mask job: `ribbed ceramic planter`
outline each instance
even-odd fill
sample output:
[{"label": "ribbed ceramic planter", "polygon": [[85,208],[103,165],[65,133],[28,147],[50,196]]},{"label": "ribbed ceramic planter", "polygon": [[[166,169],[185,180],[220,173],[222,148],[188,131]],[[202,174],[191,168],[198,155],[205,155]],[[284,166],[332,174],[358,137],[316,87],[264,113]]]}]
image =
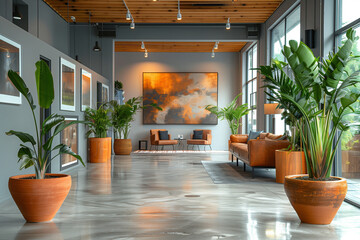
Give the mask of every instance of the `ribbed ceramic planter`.
[{"label": "ribbed ceramic planter", "polygon": [[292,205],[302,222],[312,224],[330,224],[334,218],[345,198],[347,191],[347,183],[346,179],[338,177],[331,177],[337,180],[334,181],[320,181],[302,180],[297,178],[309,175],[293,175],[289,176],[286,176],[284,185],[285,191]]},{"label": "ribbed ceramic planter", "polygon": [[40,179],[25,179],[28,178],[35,177],[34,173],[26,175],[21,175],[10,177],[8,184],[10,192],[21,213],[27,222],[44,222],[52,220],[61,206],[70,191],[71,185],[71,176],[63,174],[46,174],[46,176],[50,176],[50,178]]}]

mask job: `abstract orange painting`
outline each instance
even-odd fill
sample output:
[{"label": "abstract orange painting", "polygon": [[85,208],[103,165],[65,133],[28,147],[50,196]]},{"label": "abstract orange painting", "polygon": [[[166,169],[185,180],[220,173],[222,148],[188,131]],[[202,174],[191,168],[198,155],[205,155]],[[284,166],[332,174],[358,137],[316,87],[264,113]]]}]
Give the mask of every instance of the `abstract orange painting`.
[{"label": "abstract orange painting", "polygon": [[210,104],[217,106],[218,98],[218,73],[155,73],[149,72],[147,73],[143,73],[143,96],[144,105],[152,103],[156,103],[164,110],[160,111],[155,108],[145,108],[143,112],[143,124],[190,124],[213,125],[217,125],[217,117],[205,110],[205,107]]}]

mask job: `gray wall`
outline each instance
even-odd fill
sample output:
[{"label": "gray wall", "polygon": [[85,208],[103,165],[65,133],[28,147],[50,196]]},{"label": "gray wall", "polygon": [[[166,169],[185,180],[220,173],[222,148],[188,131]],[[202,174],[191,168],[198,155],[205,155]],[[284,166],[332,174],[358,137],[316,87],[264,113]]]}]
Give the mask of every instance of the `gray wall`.
[{"label": "gray wall", "polygon": [[[68,55],[70,50],[70,41],[69,26],[67,22],[62,18],[51,8],[42,0],[21,0],[28,5],[28,19],[29,27],[28,31],[33,35],[39,38],[60,51]],[[13,0],[0,0],[0,15],[10,21],[12,21],[12,12]]]},{"label": "gray wall", "polygon": [[[240,85],[239,72],[239,53],[216,53],[216,58],[211,58],[210,53],[149,53],[149,58],[145,59],[143,53],[130,53],[124,52],[115,54],[115,80],[123,81],[126,99],[142,95],[142,72],[218,72],[218,105],[222,107],[228,104],[239,92]],[[189,138],[193,130],[198,128],[202,129],[211,129],[213,136],[213,149],[224,150],[228,150],[228,140],[231,133],[226,121],[219,121],[218,125],[142,125],[142,114],[141,112],[136,115],[134,123],[132,124],[130,136],[132,140],[133,148],[137,149],[139,139],[149,139],[149,129],[164,128],[169,130],[173,137],[179,134],[183,134],[185,138]]]},{"label": "gray wall", "polygon": [[[93,96],[92,101],[93,106],[96,106],[96,82],[98,81],[110,84],[108,80],[81,64],[77,62],[58,50],[48,45],[48,44],[29,33],[16,26],[4,18],[0,17],[0,34],[16,42],[22,46],[21,62],[22,64],[22,76],[36,100],[35,69],[35,62],[39,60],[40,54],[51,60],[52,70],[54,79],[55,95],[55,99],[52,108],[52,113],[57,113],[66,116],[76,116],[82,119],[84,114],[80,110],[80,69],[83,68],[92,73],[93,80],[92,83]],[[22,174],[33,173],[33,169],[18,171],[19,165],[17,162],[17,153],[20,142],[16,137],[10,137],[3,134],[11,129],[30,133],[34,135],[34,127],[29,107],[24,97],[22,105],[13,105],[0,103],[0,147],[1,157],[0,180],[0,202],[10,196],[9,195],[7,184],[9,176]],[[60,74],[59,70],[61,57],[76,64],[76,112],[60,111],[59,102],[59,80]],[[85,126],[79,125],[79,153],[86,162],[87,156],[87,152],[85,134]],[[52,163],[51,168],[52,172],[60,172],[60,158],[58,157]],[[61,142],[59,135],[55,140],[54,144]],[[35,112],[39,115],[39,109]]]}]

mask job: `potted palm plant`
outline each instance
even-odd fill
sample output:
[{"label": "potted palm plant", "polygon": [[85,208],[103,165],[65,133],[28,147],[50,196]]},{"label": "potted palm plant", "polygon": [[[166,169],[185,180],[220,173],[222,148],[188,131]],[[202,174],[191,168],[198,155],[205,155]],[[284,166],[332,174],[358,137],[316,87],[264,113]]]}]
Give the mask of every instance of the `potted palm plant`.
[{"label": "potted palm plant", "polygon": [[89,157],[91,163],[103,163],[109,161],[111,158],[111,137],[107,137],[107,132],[111,126],[111,122],[109,114],[110,114],[110,110],[107,106],[107,104],[102,104],[97,110],[89,108],[85,109],[85,119],[87,122],[88,130],[86,134],[89,139],[90,159]]},{"label": "potted palm plant", "polygon": [[284,183],[286,175],[305,174],[306,170],[305,154],[302,150],[302,146],[300,133],[303,127],[303,122],[301,113],[292,102],[288,101],[282,94],[287,94],[291,96],[296,100],[299,96],[300,89],[296,87],[295,83],[286,73],[284,69],[287,65],[286,63],[273,59],[271,65],[267,66],[261,66],[255,70],[257,70],[264,76],[263,80],[264,84],[262,88],[266,88],[265,94],[267,95],[269,101],[278,103],[278,108],[283,109],[282,117],[287,125],[290,126],[291,133],[289,138],[290,144],[289,149],[275,150],[276,183]]},{"label": "potted palm plant", "polygon": [[115,136],[114,145],[114,151],[116,155],[129,155],[132,150],[132,146],[131,139],[129,139],[129,135],[130,131],[131,123],[134,119],[136,113],[140,110],[144,108],[150,107],[154,107],[159,110],[163,110],[157,104],[153,103],[145,106],[141,106],[142,98],[141,96],[132,98],[127,101],[122,105],[115,101],[111,101],[110,104],[112,110],[111,117],[112,125],[114,129]]},{"label": "potted palm plant", "polygon": [[204,108],[208,111],[217,116],[218,119],[227,121],[229,126],[231,130],[231,134],[238,134],[238,130],[241,124],[240,122],[241,118],[249,113],[250,109],[248,109],[248,105],[246,104],[239,105],[238,103],[238,99],[241,94],[238,94],[232,101],[228,106],[219,109],[217,106],[212,105],[208,105]]},{"label": "potted palm plant", "polygon": [[295,87],[299,91],[296,96],[280,91],[281,96],[293,105],[300,114],[303,120],[303,127],[299,125],[306,161],[308,175],[298,175],[286,176],[284,186],[287,196],[302,222],[314,224],[329,224],[335,216],[345,197],[347,190],[347,181],[343,178],[331,176],[332,168],[337,148],[343,132],[349,129],[351,124],[345,121],[345,116],[349,114],[356,115],[360,114],[351,107],[360,97],[359,89],[353,87],[360,82],[359,71],[349,72],[348,64],[356,58],[351,53],[352,46],[358,39],[354,30],[350,29],[346,33],[347,38],[343,45],[339,48],[337,53],[330,53],[328,57],[321,62],[314,55],[310,48],[301,42],[289,41],[289,47],[285,46],[282,52],[285,57],[294,76]]},{"label": "potted palm plant", "polygon": [[[35,127],[35,138],[32,134],[12,130],[6,133],[9,137],[13,135],[19,138],[22,143],[18,152],[18,161],[20,164],[20,169],[34,167],[35,174],[31,174],[15,176],[9,178],[9,189],[12,196],[23,216],[28,222],[39,222],[50,221],[55,215],[65,199],[71,187],[71,176],[63,174],[54,174],[46,172],[52,160],[61,154],[68,154],[76,158],[85,166],[81,157],[72,151],[71,148],[63,144],[58,145],[53,147],[53,140],[60,132],[71,125],[82,121],[73,121],[67,124],[64,117],[56,114],[49,115],[39,127],[36,119],[35,112],[36,107],[32,95],[24,81],[16,72],[9,70],[8,75],[9,79],[20,93],[24,96],[30,107]],[[53,78],[50,70],[44,61],[37,61],[35,75],[37,90],[39,108],[49,108],[53,102],[54,98],[54,89]],[[45,142],[44,137],[49,131],[53,135]],[[50,153],[58,150],[58,154],[50,158]]]}]

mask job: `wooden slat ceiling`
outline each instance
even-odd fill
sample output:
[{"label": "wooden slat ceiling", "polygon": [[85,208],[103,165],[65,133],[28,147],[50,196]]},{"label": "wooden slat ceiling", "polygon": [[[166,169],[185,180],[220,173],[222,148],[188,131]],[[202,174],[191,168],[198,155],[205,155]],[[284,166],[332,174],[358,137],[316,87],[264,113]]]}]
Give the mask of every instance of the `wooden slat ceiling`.
[{"label": "wooden slat ceiling", "polygon": [[[136,23],[225,23],[230,16],[231,23],[264,23],[278,7],[283,0],[180,0],[180,5],[182,16],[182,21],[176,20],[177,12],[177,0],[160,0],[156,1],[150,0],[125,0],[126,3]],[[71,22],[70,16],[75,16],[78,23],[89,23],[89,11],[91,14],[91,22],[106,23],[125,23],[130,22],[124,18],[127,12],[122,0],[43,0],[50,6],[61,16],[66,20]]]},{"label": "wooden slat ceiling", "polygon": [[[214,46],[215,42],[144,42],[145,46],[149,53],[154,52],[211,52]],[[117,41],[115,44],[115,52],[145,52],[141,47],[141,42],[124,42]],[[247,42],[219,42],[218,49],[214,52],[239,52],[244,46]]]}]

